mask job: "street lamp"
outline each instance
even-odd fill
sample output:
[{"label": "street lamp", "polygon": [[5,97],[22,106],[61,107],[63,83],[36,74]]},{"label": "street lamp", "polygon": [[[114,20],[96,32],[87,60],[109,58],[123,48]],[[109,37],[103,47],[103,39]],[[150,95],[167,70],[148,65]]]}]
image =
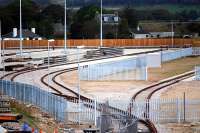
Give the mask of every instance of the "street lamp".
[{"label": "street lamp", "polygon": [[50,64],[50,43],[56,41],[54,39],[50,39],[49,41],[48,39],[48,91],[49,91],[50,77],[49,78],[50,69],[49,71],[50,66],[49,68]]},{"label": "street lamp", "polygon": [[78,60],[77,58],[78,62],[78,101],[79,111],[78,120],[80,126],[80,116],[81,106],[80,99],[81,101],[80,96],[80,49],[84,48],[84,46],[77,46],[77,53],[78,55],[77,56]]},{"label": "street lamp", "polygon": [[2,40],[1,31],[1,19],[0,21],[0,68],[2,64],[2,59],[1,58],[2,58],[1,45]]},{"label": "street lamp", "polygon": [[[55,41],[54,39],[50,39],[49,41],[48,39],[48,93],[50,93],[50,76],[49,78],[50,70],[50,43],[51,43]],[[49,96],[49,94],[47,98],[48,104],[49,105],[49,99],[48,101]],[[49,107],[50,106],[48,106],[48,107]]]},{"label": "street lamp", "polygon": [[6,38],[1,40],[3,41],[2,48],[3,50],[2,53],[3,60],[2,58],[3,71],[3,77],[5,74],[5,63],[4,59],[5,61],[4,57],[5,43],[5,41],[10,40]]},{"label": "street lamp", "polygon": [[104,46],[103,45],[103,21],[102,18],[103,20],[102,16],[103,18],[102,12],[102,8],[103,4],[102,6],[102,0],[101,1],[101,16],[100,14],[101,19],[100,30],[100,47]]},{"label": "street lamp", "polygon": [[67,0],[65,0],[64,15],[65,13],[64,17],[65,15],[64,22],[64,26],[65,24],[64,29],[64,49],[65,55],[67,53],[66,49],[67,51],[67,32],[66,34],[67,30],[67,25],[66,27],[67,23],[66,20],[67,22],[66,18],[67,19],[66,17],[67,13],[66,15],[67,4]]},{"label": "street lamp", "polygon": [[20,1],[20,55],[22,58],[22,4],[21,0]]}]

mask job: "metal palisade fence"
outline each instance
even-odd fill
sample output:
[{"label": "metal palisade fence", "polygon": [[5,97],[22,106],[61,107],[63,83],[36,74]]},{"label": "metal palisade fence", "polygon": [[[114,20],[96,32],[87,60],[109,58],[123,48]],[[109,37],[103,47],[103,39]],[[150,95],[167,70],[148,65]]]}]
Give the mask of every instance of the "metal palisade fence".
[{"label": "metal palisade fence", "polygon": [[[66,122],[95,124],[96,126],[97,118],[100,116],[102,112],[103,101],[96,99],[80,100],[76,99],[69,101],[63,98],[50,93],[45,91],[40,88],[34,86],[10,81],[0,80],[0,92],[4,94],[14,98],[26,104],[32,104],[39,107],[44,111],[48,113],[53,116],[56,120]],[[109,110],[110,114],[115,114],[122,116],[136,116],[136,118],[143,119],[149,118],[153,122],[157,124],[162,123],[187,122],[196,122],[200,121],[200,100],[178,99],[155,99],[147,101],[132,101],[120,99],[119,100],[113,99],[108,99],[109,105],[107,109]],[[148,109],[146,107],[148,102]],[[148,116],[147,113],[147,109],[148,111]]]},{"label": "metal palisade fence", "polygon": [[1,93],[9,96],[26,104],[32,104],[36,106],[41,108],[44,111],[48,113],[54,117],[56,121],[57,120],[60,121],[64,121],[65,119],[65,111],[67,108],[67,101],[63,98],[50,93],[39,88],[38,87],[26,84],[8,81],[2,80],[0,80],[0,91]]},{"label": "metal palisade fence", "polygon": [[200,66],[196,66],[195,69],[195,80],[200,80]]},{"label": "metal palisade fence", "polygon": [[181,58],[185,57],[190,56],[193,54],[193,49],[191,48],[183,48],[183,49],[168,51],[166,51],[162,52],[162,56],[161,54],[162,58],[162,62],[170,61]]},{"label": "metal palisade fence", "polygon": [[[200,121],[200,100],[172,99],[152,99],[154,100],[145,101],[141,101],[133,102],[132,105],[132,114],[138,118],[142,119],[146,119],[147,117],[147,112],[148,114],[148,118],[153,122],[158,124],[159,123],[171,123],[190,122],[196,122]],[[148,103],[149,106],[148,109],[146,108]],[[148,110],[149,112],[146,111]]]}]

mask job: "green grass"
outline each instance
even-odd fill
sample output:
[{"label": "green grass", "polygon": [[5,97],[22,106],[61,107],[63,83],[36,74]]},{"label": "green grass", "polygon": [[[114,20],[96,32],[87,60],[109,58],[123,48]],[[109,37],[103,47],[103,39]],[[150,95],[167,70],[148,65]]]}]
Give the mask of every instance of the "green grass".
[{"label": "green grass", "polygon": [[134,6],[132,7],[138,10],[150,10],[163,9],[167,10],[172,13],[179,12],[181,12],[185,10],[189,11],[192,10],[200,11],[200,5],[192,5],[176,4],[163,4],[159,5],[140,5]]},{"label": "green grass", "polygon": [[191,71],[196,67],[194,66],[199,66],[200,64],[200,56],[196,57],[188,57],[175,60],[163,63],[161,68],[150,68],[149,71],[149,79],[151,79],[151,81],[158,81],[174,76],[190,71]]}]

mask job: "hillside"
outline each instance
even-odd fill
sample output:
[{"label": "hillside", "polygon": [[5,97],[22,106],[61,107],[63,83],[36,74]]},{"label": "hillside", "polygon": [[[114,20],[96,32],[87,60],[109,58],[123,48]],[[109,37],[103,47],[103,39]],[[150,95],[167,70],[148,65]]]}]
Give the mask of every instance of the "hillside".
[{"label": "hillside", "polygon": [[[115,6],[124,5],[122,6],[131,5],[143,5],[141,6],[148,5],[152,5],[169,4],[186,4],[188,7],[188,3],[189,4],[193,5],[200,4],[200,0],[103,0],[104,7],[105,6]],[[99,0],[67,0],[68,5],[75,6],[81,6],[89,4],[97,4],[101,1]],[[64,1],[65,0],[33,0],[42,5],[45,5],[50,3],[53,4],[59,4],[63,5]],[[5,5],[14,0],[0,0],[0,5]]]},{"label": "hillside", "polygon": [[[45,5],[49,4],[49,0],[32,0],[34,1],[41,5]],[[0,5],[3,6],[8,4],[13,1],[15,0],[0,0]],[[22,1],[23,3],[23,0]]]}]

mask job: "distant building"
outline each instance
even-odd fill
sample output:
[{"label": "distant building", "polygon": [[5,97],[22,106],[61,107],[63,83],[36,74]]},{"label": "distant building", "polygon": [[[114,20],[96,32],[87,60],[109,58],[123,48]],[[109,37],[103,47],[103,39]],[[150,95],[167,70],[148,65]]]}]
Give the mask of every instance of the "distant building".
[{"label": "distant building", "polygon": [[176,34],[173,32],[150,32],[151,38],[168,38],[173,36]]},{"label": "distant building", "polygon": [[[35,33],[35,28],[32,28],[31,31],[27,29],[23,29],[22,32],[22,39],[25,40],[42,40],[42,37]],[[4,38],[2,39],[13,40],[20,40],[20,30],[17,30],[17,28],[13,28],[13,32],[11,32],[2,36]]]},{"label": "distant building", "polygon": [[[116,14],[118,13],[114,14],[102,14],[102,17],[103,24],[114,25],[118,24],[116,25],[118,25],[120,21],[120,17]],[[100,20],[100,16],[101,16],[99,13],[97,17],[98,19],[99,20]]]},{"label": "distant building", "polygon": [[141,31],[135,31],[131,32],[131,37],[136,39],[149,38],[151,37],[149,32]]},{"label": "distant building", "polygon": [[54,4],[64,5],[64,2],[66,1],[62,0],[49,0],[49,3]]},{"label": "distant building", "polygon": [[150,38],[151,37],[150,33],[144,30],[143,31],[139,25],[135,31],[135,29],[131,31],[130,35],[131,33],[131,38],[139,39],[146,38]]},{"label": "distant building", "polygon": [[184,33],[180,34],[180,37],[183,38],[198,38],[199,37],[199,33],[194,33],[188,32],[190,33]]}]

